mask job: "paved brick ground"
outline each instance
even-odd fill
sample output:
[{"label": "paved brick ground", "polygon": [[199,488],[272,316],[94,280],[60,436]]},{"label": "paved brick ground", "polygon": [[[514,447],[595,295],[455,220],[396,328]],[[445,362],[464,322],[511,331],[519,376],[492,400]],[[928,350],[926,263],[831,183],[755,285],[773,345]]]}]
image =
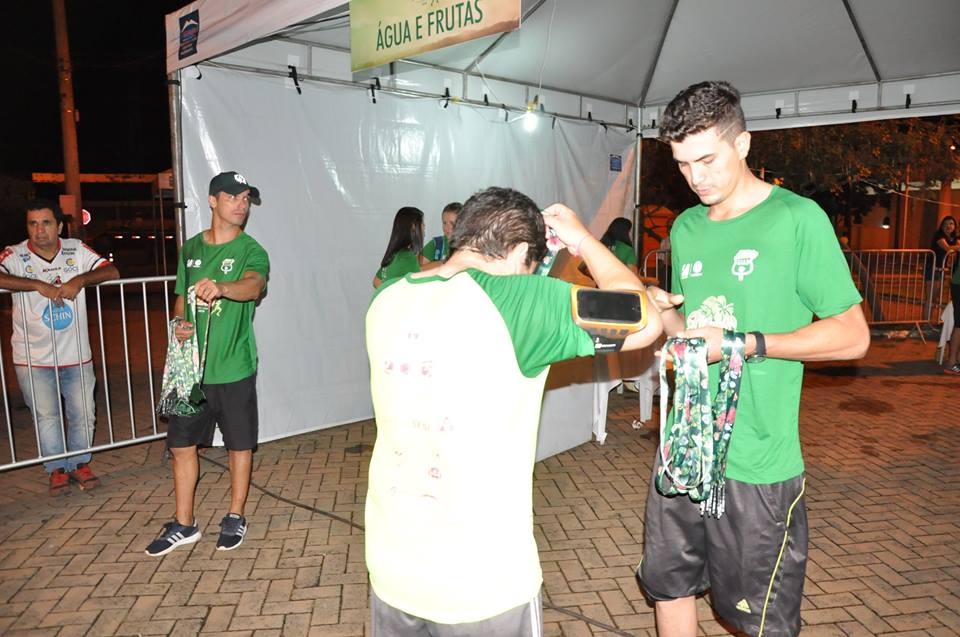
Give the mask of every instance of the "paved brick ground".
[{"label": "paved brick ground", "polygon": [[[255,460],[254,488],[249,505],[250,533],[241,549],[217,553],[213,537],[227,502],[228,482],[222,450],[206,453],[198,490],[198,519],[207,537],[160,559],[146,557],[142,550],[172,513],[172,485],[161,442],[98,454],[94,462],[105,483],[100,490],[48,499],[40,467],[0,473],[0,635],[140,635],[365,635],[368,598],[361,529],[295,505],[294,501],[360,524],[373,425],[368,421],[263,445]],[[809,366],[801,420],[807,462],[811,544],[803,614],[805,635],[960,635],[960,379],[943,375],[933,361],[933,346],[913,341],[878,341],[866,360],[856,365],[829,364]],[[635,395],[612,396],[606,445],[586,444],[536,465],[535,513],[545,579],[546,630],[549,635],[654,635],[654,614],[639,592],[633,573],[642,551],[643,505],[656,439],[651,433],[630,428],[636,412]],[[701,634],[727,635],[701,599]]]}]

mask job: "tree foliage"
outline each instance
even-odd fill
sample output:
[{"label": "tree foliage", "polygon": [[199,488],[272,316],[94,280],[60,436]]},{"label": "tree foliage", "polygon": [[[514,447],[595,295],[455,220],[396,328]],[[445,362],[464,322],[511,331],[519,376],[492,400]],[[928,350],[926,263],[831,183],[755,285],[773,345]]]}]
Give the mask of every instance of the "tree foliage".
[{"label": "tree foliage", "polygon": [[[879,201],[884,204],[890,193],[902,191],[908,172],[910,181],[927,183],[952,180],[960,176],[960,116],[887,120],[850,124],[753,132],[748,164],[767,181],[779,183],[792,190],[817,200],[839,225],[847,227]],[[687,185],[679,174],[667,144],[653,140],[644,140],[641,200],[643,204],[655,204],[679,211],[695,202]]]}]

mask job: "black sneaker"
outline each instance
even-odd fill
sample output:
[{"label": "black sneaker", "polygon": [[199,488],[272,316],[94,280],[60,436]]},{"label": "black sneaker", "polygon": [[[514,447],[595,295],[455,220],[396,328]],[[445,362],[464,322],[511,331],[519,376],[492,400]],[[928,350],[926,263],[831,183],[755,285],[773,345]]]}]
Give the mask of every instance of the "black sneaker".
[{"label": "black sneaker", "polygon": [[146,554],[152,556],[162,556],[179,546],[197,542],[201,537],[201,533],[198,526],[187,526],[180,524],[175,520],[164,525],[160,536],[149,545],[145,551]]},{"label": "black sneaker", "polygon": [[247,527],[246,518],[235,513],[228,513],[222,520],[220,524],[220,532],[216,548],[223,551],[235,549],[242,543]]},{"label": "black sneaker", "polygon": [[944,373],[958,375],[960,375],[960,362],[944,369]]}]

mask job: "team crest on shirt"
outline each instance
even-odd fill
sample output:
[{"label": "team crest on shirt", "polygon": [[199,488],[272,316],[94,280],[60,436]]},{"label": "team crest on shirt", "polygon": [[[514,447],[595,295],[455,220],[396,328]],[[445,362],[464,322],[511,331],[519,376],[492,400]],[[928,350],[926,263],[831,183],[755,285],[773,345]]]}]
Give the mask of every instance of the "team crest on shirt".
[{"label": "team crest on shirt", "polygon": [[739,282],[743,282],[744,278],[754,272],[754,261],[759,257],[759,251],[752,249],[740,249],[734,256],[731,268],[731,273],[738,278]]},{"label": "team crest on shirt", "polygon": [[232,271],[235,262],[235,258],[225,258],[222,262],[220,268],[223,273],[227,274]]}]

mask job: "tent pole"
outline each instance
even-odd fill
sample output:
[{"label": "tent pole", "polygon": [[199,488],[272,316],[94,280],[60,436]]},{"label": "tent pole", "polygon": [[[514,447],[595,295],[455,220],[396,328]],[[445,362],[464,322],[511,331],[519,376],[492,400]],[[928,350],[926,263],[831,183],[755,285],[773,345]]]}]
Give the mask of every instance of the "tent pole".
[{"label": "tent pole", "polygon": [[185,227],[184,220],[185,210],[182,165],[182,128],[181,105],[181,71],[178,70],[168,75],[168,90],[171,142],[171,165],[174,197],[173,208],[175,227],[175,235],[178,252],[185,240]]},{"label": "tent pole", "polygon": [[638,268],[643,266],[643,261],[642,247],[644,234],[643,230],[644,220],[640,204],[641,186],[641,175],[642,143],[643,137],[638,127],[636,135],[635,164],[634,177],[634,210],[632,224],[633,241],[638,257]]}]

